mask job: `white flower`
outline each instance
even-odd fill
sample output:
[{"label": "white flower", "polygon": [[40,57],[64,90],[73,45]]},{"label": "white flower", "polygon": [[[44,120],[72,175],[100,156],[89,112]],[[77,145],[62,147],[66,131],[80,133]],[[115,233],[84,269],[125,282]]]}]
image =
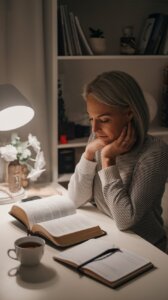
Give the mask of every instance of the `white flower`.
[{"label": "white flower", "polygon": [[36,181],[39,176],[46,170],[44,169],[39,170],[33,169],[32,169],[28,175],[28,176],[26,177],[32,181]]},{"label": "white flower", "polygon": [[36,179],[46,170],[42,168],[44,167],[46,163],[44,158],[44,154],[41,150],[37,155],[35,161],[34,168],[32,168],[28,176],[26,177],[29,179],[32,181],[38,180]]},{"label": "white flower", "polygon": [[[16,145],[15,146],[17,150],[17,152],[19,156],[22,155],[25,150],[29,150],[27,149],[28,147],[28,142],[20,142]],[[30,154],[31,156],[31,151]]]},{"label": "white flower", "polygon": [[41,152],[37,153],[35,164],[34,166],[36,170],[41,170],[46,164],[44,157],[44,155],[43,151],[39,151]]},{"label": "white flower", "polygon": [[18,133],[13,133],[11,137],[11,143],[14,147],[15,146],[19,143],[20,143],[20,137],[16,134]]},{"label": "white flower", "polygon": [[28,137],[28,141],[30,146],[32,146],[32,147],[36,153],[40,151],[40,143],[37,139],[36,136],[32,136],[32,134],[29,134]]},{"label": "white flower", "polygon": [[2,158],[4,158],[4,160],[8,162],[13,161],[17,159],[17,151],[15,147],[11,145],[7,145],[5,146],[0,148],[0,153]]},{"label": "white flower", "polygon": [[[27,178],[33,181],[37,180],[38,177],[45,171],[44,167],[46,163],[44,158],[44,154],[40,147],[40,143],[37,139],[36,137],[31,134],[28,135],[28,141],[21,141],[19,136],[15,133],[13,133],[11,137],[11,142],[10,144],[3,147],[0,147],[0,155],[4,160],[9,162],[12,161],[17,160],[22,164],[26,164],[27,167],[29,171]],[[35,158],[32,156],[35,155]]]},{"label": "white flower", "polygon": [[28,160],[31,156],[31,151],[28,149],[24,149],[21,153],[19,157],[20,160],[23,161]]}]

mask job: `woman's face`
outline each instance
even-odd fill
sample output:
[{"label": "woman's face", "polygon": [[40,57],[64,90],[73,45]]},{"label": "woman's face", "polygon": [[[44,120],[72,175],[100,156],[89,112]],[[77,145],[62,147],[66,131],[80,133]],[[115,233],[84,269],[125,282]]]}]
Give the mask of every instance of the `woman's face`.
[{"label": "woman's face", "polygon": [[87,105],[87,110],[91,124],[92,128],[92,132],[95,133],[96,137],[102,139],[104,142],[109,143],[113,141],[119,137],[124,126],[127,126],[128,122],[132,119],[132,113],[130,109],[131,108],[122,108],[118,106],[113,106],[113,107],[97,101],[93,94],[89,94],[87,97],[86,101]]}]

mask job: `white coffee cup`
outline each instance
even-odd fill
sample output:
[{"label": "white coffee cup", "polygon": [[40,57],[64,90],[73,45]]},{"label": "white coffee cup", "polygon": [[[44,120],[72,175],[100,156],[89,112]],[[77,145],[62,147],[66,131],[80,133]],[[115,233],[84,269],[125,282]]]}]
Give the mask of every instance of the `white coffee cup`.
[{"label": "white coffee cup", "polygon": [[45,240],[39,237],[33,236],[25,236],[27,237],[23,237],[16,240],[14,244],[15,248],[13,249],[9,249],[7,252],[9,257],[16,260],[20,261],[21,264],[25,266],[33,266],[39,264],[44,252],[45,242]]}]

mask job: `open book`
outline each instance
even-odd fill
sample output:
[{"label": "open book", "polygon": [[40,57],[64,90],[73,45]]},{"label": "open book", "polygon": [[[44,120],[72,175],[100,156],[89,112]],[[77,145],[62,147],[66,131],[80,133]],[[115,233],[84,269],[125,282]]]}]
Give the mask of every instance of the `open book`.
[{"label": "open book", "polygon": [[76,244],[87,240],[91,238],[98,237],[104,235],[105,233],[98,225],[93,222],[89,220],[77,210],[75,208],[74,204],[67,197],[59,195],[55,195],[47,197],[36,200],[25,202],[21,202],[13,205],[9,213],[11,215],[24,224],[27,228],[30,233],[40,235],[48,239],[56,245],[64,247]]},{"label": "open book", "polygon": [[142,273],[152,268],[153,264],[147,259],[141,256],[129,251],[125,249],[119,249],[113,246],[111,242],[107,239],[102,238],[100,239],[92,239],[81,244],[70,248],[65,250],[54,257],[54,260],[59,261],[74,267],[81,272],[84,273],[113,288],[117,287],[122,284]]}]

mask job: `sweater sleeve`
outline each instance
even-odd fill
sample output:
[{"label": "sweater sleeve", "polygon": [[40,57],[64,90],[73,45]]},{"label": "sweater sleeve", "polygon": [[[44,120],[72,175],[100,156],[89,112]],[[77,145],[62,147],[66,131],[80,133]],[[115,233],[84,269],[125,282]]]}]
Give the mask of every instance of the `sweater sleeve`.
[{"label": "sweater sleeve", "polygon": [[163,146],[160,150],[158,148],[143,156],[137,163],[133,173],[131,183],[129,189],[125,187],[116,166],[112,166],[105,169],[99,170],[99,176],[102,183],[102,187],[104,199],[108,207],[110,212],[114,219],[118,228],[121,230],[125,230],[129,229],[135,225],[140,222],[144,215],[151,211],[154,205],[159,207],[164,190],[167,177],[168,173],[168,148]]},{"label": "sweater sleeve", "polygon": [[71,177],[68,187],[68,194],[71,199],[74,203],[76,207],[79,207],[92,199],[93,195],[92,196],[93,185],[93,181],[95,174],[97,163],[93,161],[89,161],[85,159],[84,155],[83,154],[80,160],[75,169],[74,173]]}]

